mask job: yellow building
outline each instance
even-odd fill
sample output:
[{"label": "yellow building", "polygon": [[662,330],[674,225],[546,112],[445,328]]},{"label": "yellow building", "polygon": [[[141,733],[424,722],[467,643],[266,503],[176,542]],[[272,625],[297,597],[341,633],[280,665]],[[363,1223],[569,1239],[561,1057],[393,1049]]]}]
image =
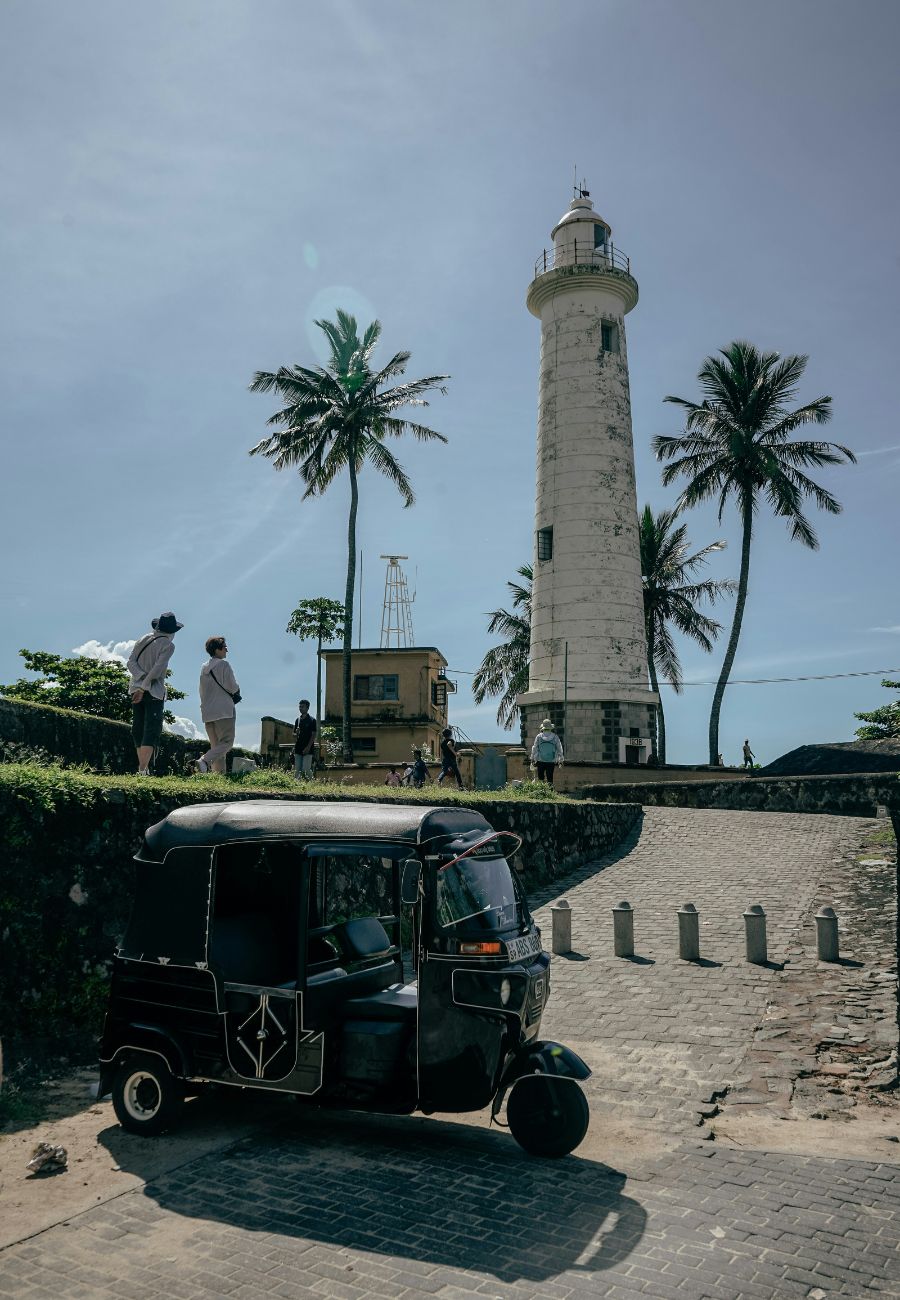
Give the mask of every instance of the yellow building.
[{"label": "yellow building", "polygon": [[[435,647],[402,648],[353,650],[351,664],[351,730],[354,758],[361,763],[405,764],[411,760],[413,748],[428,746],[437,757],[442,729],[448,726],[448,697],[457,687],[445,677],[447,661]],[[343,655],[341,650],[324,650],[325,680],[324,717],[318,725],[340,728],[342,719]],[[293,746],[292,724],[272,717],[262,718],[261,752],[270,761],[282,761]]]},{"label": "yellow building", "polygon": [[[438,755],[441,731],[448,726],[448,697],[456,686],[445,677],[447,661],[435,647],[352,650],[351,693],[352,744],[355,760],[365,762],[407,763],[414,747],[429,746],[433,754]],[[340,727],[342,714],[343,656],[341,650],[327,650],[323,652],[326,668],[324,725]]]}]

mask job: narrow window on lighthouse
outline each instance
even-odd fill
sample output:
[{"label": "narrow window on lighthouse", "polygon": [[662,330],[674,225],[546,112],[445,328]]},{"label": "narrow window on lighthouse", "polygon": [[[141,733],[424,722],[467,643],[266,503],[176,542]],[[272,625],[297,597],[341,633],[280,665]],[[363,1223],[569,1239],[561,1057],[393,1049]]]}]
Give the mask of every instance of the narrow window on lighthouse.
[{"label": "narrow window on lighthouse", "polygon": [[618,327],[615,323],[605,321],[601,323],[601,346],[602,350],[614,353],[619,353]]},{"label": "narrow window on lighthouse", "polygon": [[547,561],[552,560],[553,554],[553,531],[552,527],[548,527],[537,530],[537,557],[539,561]]}]

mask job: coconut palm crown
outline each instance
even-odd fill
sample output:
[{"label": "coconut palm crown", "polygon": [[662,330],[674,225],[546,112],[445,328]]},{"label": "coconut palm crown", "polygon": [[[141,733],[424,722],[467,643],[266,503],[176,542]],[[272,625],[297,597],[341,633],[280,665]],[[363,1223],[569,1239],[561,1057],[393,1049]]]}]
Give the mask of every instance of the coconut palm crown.
[{"label": "coconut palm crown", "polygon": [[481,704],[489,696],[501,696],[496,720],[505,730],[511,730],[518,715],[517,696],[527,691],[529,682],[529,658],[530,654],[532,566],[527,564],[517,568],[517,574],[526,581],[522,585],[513,581],[507,583],[512,595],[512,610],[498,609],[491,613],[488,628],[489,635],[499,633],[507,639],[488,651],[473,678],[472,693],[476,704]]},{"label": "coconut palm crown", "polygon": [[371,358],[382,331],[377,320],[368,325],[360,339],[356,318],[338,309],[336,321],[315,321],[328,340],[330,355],[327,367],[286,366],[274,372],[257,372],[249,388],[254,392],[276,392],[284,405],[266,422],[274,430],[253,447],[249,453],[269,458],[277,470],[296,468],[305,486],[303,499],[324,494],[338,475],[346,470],[351,484],[347,539],[348,556],[343,625],[343,691],[342,712],[344,761],[352,762],[351,719],[351,654],[356,568],[356,528],[360,474],[366,462],[397,486],[406,508],[416,500],[406,473],[387,445],[387,440],[408,434],[420,441],[448,441],[442,434],[396,413],[403,408],[428,406],[425,395],[436,388],[445,393],[446,375],[434,375],[385,387],[388,382],[404,374],[411,353],[398,351],[381,370],[372,370]]},{"label": "coconut palm crown", "polygon": [[730,498],[736,503],[742,527],[741,560],[734,617],[726,653],[712,702],[709,727],[709,762],[717,763],[720,706],[737,649],[747,595],[751,544],[756,517],[764,503],[788,522],[791,537],[814,550],[818,547],[817,535],[802,510],[807,497],[827,513],[838,514],[843,509],[835,497],[805,474],[804,470],[856,460],[851,450],[840,444],[812,439],[790,440],[791,433],[810,424],[825,424],[831,417],[831,397],[825,396],[790,410],[808,360],[805,356],[780,357],[776,352],[762,352],[746,341],[737,341],[705,360],[698,374],[703,400],[699,403],[671,395],[664,399],[686,411],[685,430],[680,436],[656,436],[653,445],[658,458],[668,462],[661,477],[667,486],[680,478],[688,480],[677,503],[679,510],[707,499],[717,499],[720,520]]},{"label": "coconut palm crown", "polygon": [[[656,515],[648,504],[639,519],[640,550],[649,677],[653,690],[659,694],[659,672],[676,694],[683,690],[680,660],[673,637],[673,629],[692,639],[709,653],[722,625],[701,612],[696,606],[704,602],[714,603],[720,596],[735,592],[737,584],[731,579],[690,581],[705,564],[710,554],[725,549],[726,542],[719,540],[690,555],[686,524],[676,525],[677,511],[664,509]],[[661,695],[657,710],[657,760],[666,763],[666,734],[664,710]]]}]

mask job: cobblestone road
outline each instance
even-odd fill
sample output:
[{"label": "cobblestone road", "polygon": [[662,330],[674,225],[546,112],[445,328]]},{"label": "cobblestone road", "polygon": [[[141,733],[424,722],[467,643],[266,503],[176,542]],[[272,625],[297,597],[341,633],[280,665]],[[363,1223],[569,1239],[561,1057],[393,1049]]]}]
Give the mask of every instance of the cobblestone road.
[{"label": "cobblestone road", "polygon": [[[701,1138],[712,1095],[725,1091],[741,1105],[771,1101],[766,1073],[765,1009],[785,1002],[786,974],[744,964],[742,912],[749,902],[763,902],[770,919],[770,958],[792,971],[813,908],[846,888],[848,866],[867,824],[839,818],[649,809],[639,835],[610,860],[575,874],[564,890],[574,909],[574,956],[553,961],[553,993],[544,1030],[581,1050],[592,1064],[592,1130],[615,1121],[649,1133],[659,1154],[637,1160],[588,1147],[560,1162],[526,1157],[504,1132],[434,1120],[322,1115],[286,1104],[275,1128],[159,1177],[0,1253],[0,1295],[33,1300],[119,1297],[126,1300],[297,1297],[574,1297],[646,1297],[715,1300],[900,1296],[900,1167],[883,1154],[851,1161],[730,1147]],[[704,965],[681,964],[675,955],[675,909],[688,900],[699,906]],[[638,962],[612,958],[610,907],[624,897],[635,906]],[[120,1167],[140,1176],[148,1148],[110,1125],[98,1137]],[[827,984],[828,1018],[841,1016],[840,998],[860,993],[850,981],[867,973],[849,966]],[[846,1021],[847,1037],[866,1038],[870,1005],[862,994]],[[864,960],[888,965],[883,952],[858,944]],[[539,913],[549,940],[549,914]]]},{"label": "cobblestone road", "polygon": [[[729,1088],[749,1101],[753,1070],[746,1062],[747,1049],[780,977],[778,968],[789,957],[808,912],[833,897],[821,893],[823,881],[858,843],[867,823],[847,818],[694,810],[646,809],[641,830],[598,871],[596,864],[572,876],[564,893],[573,910],[573,956],[552,962],[552,995],[541,1033],[578,1046],[596,1073],[589,1085],[594,1122],[625,1113],[669,1134],[687,1132]],[[767,915],[770,968],[747,965],[745,960],[743,911],[752,903],[762,903]],[[677,908],[692,901],[700,912],[701,964],[681,962],[677,956]],[[625,899],[635,908],[635,961],[612,956],[612,906]],[[549,947],[551,917],[548,905],[536,910]]]}]

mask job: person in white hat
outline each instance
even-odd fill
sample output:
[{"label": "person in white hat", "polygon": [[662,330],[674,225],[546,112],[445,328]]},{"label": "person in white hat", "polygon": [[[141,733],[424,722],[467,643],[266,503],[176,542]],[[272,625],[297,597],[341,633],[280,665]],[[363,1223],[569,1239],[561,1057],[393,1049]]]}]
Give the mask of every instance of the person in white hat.
[{"label": "person in white hat", "polygon": [[564,762],[563,748],[559,737],[554,731],[550,719],[543,719],[540,729],[532,747],[531,754],[532,763],[536,764],[538,780],[546,781],[549,785],[553,785],[555,766]]},{"label": "person in white hat", "polygon": [[151,621],[152,631],[136,641],[126,666],[130,675],[129,692],[132,705],[132,735],[138,762],[138,775],[147,776],[152,759],[162,733],[164,705],[166,697],[165,679],[168,665],[174,651],[173,636],[183,626],[169,610]]}]

